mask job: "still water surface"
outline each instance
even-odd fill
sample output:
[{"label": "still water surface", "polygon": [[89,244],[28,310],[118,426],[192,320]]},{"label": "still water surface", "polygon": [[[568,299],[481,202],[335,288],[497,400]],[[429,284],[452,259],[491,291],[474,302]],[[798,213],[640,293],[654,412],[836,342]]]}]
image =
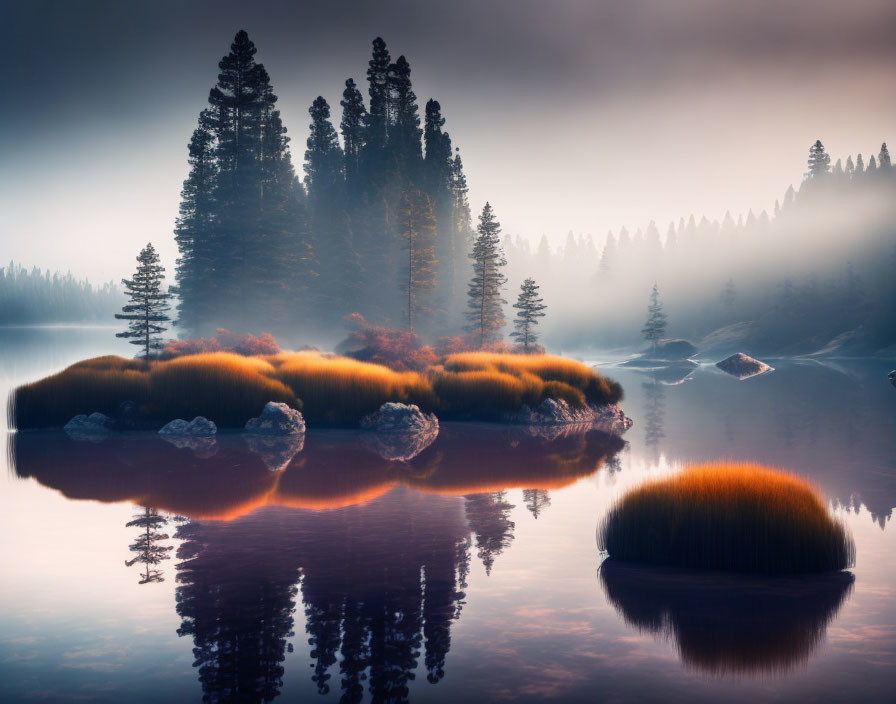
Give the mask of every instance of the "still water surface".
[{"label": "still water surface", "polygon": [[[551,438],[508,427],[446,424],[436,441],[408,463],[389,461],[390,452],[358,432],[309,430],[303,448],[250,446],[240,434],[221,434],[212,446],[175,447],[152,434],[124,434],[99,443],[73,440],[61,433],[9,434],[7,470],[0,486],[0,700],[173,702],[214,701],[542,701],[890,701],[896,680],[896,549],[891,513],[896,503],[896,391],[886,379],[887,363],[776,362],[776,372],[740,382],[706,365],[686,377],[615,368],[605,371],[622,382],[634,426],[621,440],[598,432]],[[780,466],[812,477],[854,534],[858,561],[851,574],[803,580],[753,580],[601,565],[594,532],[610,503],[629,487],[694,461],[738,458]],[[0,392],[80,358],[122,349],[107,330],[42,329],[0,332]],[[146,547],[146,533],[160,564],[125,564]]]}]

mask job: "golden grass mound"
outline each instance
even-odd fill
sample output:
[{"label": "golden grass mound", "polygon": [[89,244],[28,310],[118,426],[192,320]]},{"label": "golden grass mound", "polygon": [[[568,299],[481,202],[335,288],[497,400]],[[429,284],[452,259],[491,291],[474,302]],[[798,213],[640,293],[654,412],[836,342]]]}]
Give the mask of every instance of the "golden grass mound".
[{"label": "golden grass mound", "polygon": [[803,479],[758,465],[748,464],[714,463],[692,467],[673,477],[651,481],[627,493],[609,512],[599,530],[599,545],[615,560],[691,568],[770,574],[795,574],[841,570],[854,564],[854,545],[843,525],[831,518],[821,497],[814,487]]},{"label": "golden grass mound", "polygon": [[258,415],[267,401],[281,401],[301,410],[311,426],[353,426],[384,403],[392,401],[416,404],[426,411],[437,413],[441,419],[496,420],[526,404],[532,406],[549,397],[563,399],[574,405],[614,403],[622,398],[621,388],[586,365],[560,357],[478,353],[450,355],[422,372],[400,372],[381,365],[342,357],[309,352],[248,356],[219,352],[146,362],[109,356],[81,361],[57,374],[14,390],[9,408],[10,426],[21,429],[62,426],[75,415],[98,411],[114,417],[122,401],[133,401],[146,427],[159,426],[174,418],[190,419],[200,414],[214,421],[219,427],[242,427],[248,419]]}]

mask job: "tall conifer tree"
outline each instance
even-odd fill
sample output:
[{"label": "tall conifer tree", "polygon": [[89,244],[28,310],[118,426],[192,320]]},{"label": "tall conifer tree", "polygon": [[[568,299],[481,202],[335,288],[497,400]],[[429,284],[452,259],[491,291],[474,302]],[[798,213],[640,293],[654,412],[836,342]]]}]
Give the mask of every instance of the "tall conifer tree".
[{"label": "tall conifer tree", "polygon": [[361,93],[351,78],[346,80],[342,101],[339,102],[343,110],[340,128],[343,139],[345,164],[345,179],[348,193],[356,195],[358,191],[361,172],[361,155],[364,144],[364,127],[367,114]]},{"label": "tall conifer tree", "polygon": [[402,277],[401,288],[406,297],[406,317],[408,330],[414,331],[422,312],[431,312],[431,308],[427,303],[427,297],[435,288],[437,280],[436,273],[437,260],[435,253],[436,227],[432,204],[428,195],[414,188],[404,194],[403,202],[401,228],[407,255],[405,271]]},{"label": "tall conifer tree", "polygon": [[515,330],[509,334],[519,342],[522,346],[524,351],[528,353],[537,342],[538,336],[534,328],[538,323],[538,318],[546,316],[543,311],[547,308],[539,294],[539,288],[534,279],[528,278],[523,282],[517,302],[512,306],[518,310],[514,322]]},{"label": "tall conifer tree", "polygon": [[667,318],[663,310],[663,306],[659,299],[658,285],[654,283],[650,298],[650,302],[648,308],[648,316],[642,331],[643,337],[651,344],[651,348],[655,353],[658,348],[658,343],[665,335],[667,323]]},{"label": "tall conifer tree", "polygon": [[161,266],[158,255],[150,242],[137,257],[138,267],[132,279],[121,279],[130,302],[123,306],[121,313],[115,314],[115,318],[129,321],[128,331],[117,333],[117,337],[129,339],[130,343],[142,347],[142,353],[138,355],[146,359],[151,358],[162,346],[161,335],[167,328],[162,324],[171,320],[167,314],[170,307],[168,301],[174,296],[161,288],[164,277],[164,267]]},{"label": "tall conifer tree", "polygon": [[212,310],[215,286],[214,263],[215,249],[213,220],[214,210],[214,189],[217,172],[217,164],[214,158],[215,139],[213,131],[213,113],[207,109],[200,112],[199,123],[189,143],[189,156],[190,172],[183,185],[180,208],[175,230],[175,239],[180,252],[176,270],[177,292],[179,296],[178,313],[178,322],[187,332],[199,329]]},{"label": "tall conifer tree", "polygon": [[473,276],[468,289],[467,331],[471,332],[479,347],[483,347],[488,343],[500,340],[500,331],[505,323],[503,306],[507,302],[500,296],[507,279],[502,270],[507,263],[500,242],[501,227],[494,215],[492,207],[487,201],[480,216],[477,234],[470,257],[473,263]]}]

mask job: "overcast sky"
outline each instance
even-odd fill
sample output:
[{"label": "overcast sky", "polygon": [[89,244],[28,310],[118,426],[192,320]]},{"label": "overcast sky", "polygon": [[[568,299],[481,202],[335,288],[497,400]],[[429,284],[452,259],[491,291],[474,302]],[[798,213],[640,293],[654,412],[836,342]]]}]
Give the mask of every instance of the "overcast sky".
[{"label": "overcast sky", "polygon": [[890,0],[615,0],[469,0],[377,2],[151,1],[4,1],[5,59],[0,70],[0,257],[105,280],[131,273],[138,248],[152,240],[171,267],[176,253],[171,232],[186,171],[186,145],[235,32],[246,28],[270,74],[300,169],[311,101],[321,94],[337,109],[345,77],[364,84],[371,39],[382,35],[394,57],[406,55],[421,108],[430,96],[440,100],[454,144],[461,148],[475,209],[490,200],[506,232],[561,242],[568,230],[591,233],[601,241],[607,229],[644,227],[651,218],[662,226],[689,214],[715,216],[770,208],[790,183],[799,183],[810,143],[820,137],[834,157],[878,152],[882,140],[896,140],[896,4]]}]

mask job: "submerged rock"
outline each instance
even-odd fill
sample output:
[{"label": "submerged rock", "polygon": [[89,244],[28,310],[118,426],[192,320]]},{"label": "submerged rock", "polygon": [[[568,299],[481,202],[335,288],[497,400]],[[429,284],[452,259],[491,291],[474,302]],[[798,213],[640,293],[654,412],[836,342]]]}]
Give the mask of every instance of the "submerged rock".
[{"label": "submerged rock", "polygon": [[89,415],[80,414],[73,417],[64,427],[65,432],[71,437],[76,440],[98,442],[107,436],[110,430],[114,429],[115,423],[113,419],[99,412],[95,412]]},{"label": "submerged rock", "polygon": [[741,380],[773,370],[771,366],[742,353],[737,353],[717,363],[716,366],[727,373]]},{"label": "submerged rock", "polygon": [[889,372],[888,378],[893,386],[896,387],[896,370]]},{"label": "submerged rock", "polygon": [[289,465],[295,455],[302,451],[304,447],[305,435],[302,431],[301,433],[275,435],[271,433],[247,433],[243,436],[250,450],[259,455],[267,468],[271,471],[281,471]]},{"label": "submerged rock", "polygon": [[214,422],[202,416],[197,416],[192,421],[188,422],[182,419],[176,419],[171,421],[158,431],[160,435],[169,437],[178,436],[192,436],[209,437],[216,434],[217,428]]},{"label": "submerged rock", "polygon": [[290,435],[303,434],[305,430],[305,423],[301,412],[292,408],[285,403],[268,402],[259,417],[250,419],[245,425],[245,430],[252,433],[271,435]]},{"label": "submerged rock", "polygon": [[434,413],[425,414],[418,406],[392,402],[382,404],[378,411],[364,417],[361,422],[361,427],[365,429],[374,430],[380,433],[417,433],[428,432],[434,428],[437,434],[438,428],[438,420]]},{"label": "submerged rock", "polygon": [[375,431],[374,434],[362,436],[361,442],[388,461],[410,461],[435,441],[439,431],[439,423],[434,413],[427,414],[421,411],[419,406],[390,402],[382,405],[379,410],[365,417],[361,422],[361,428]]}]

